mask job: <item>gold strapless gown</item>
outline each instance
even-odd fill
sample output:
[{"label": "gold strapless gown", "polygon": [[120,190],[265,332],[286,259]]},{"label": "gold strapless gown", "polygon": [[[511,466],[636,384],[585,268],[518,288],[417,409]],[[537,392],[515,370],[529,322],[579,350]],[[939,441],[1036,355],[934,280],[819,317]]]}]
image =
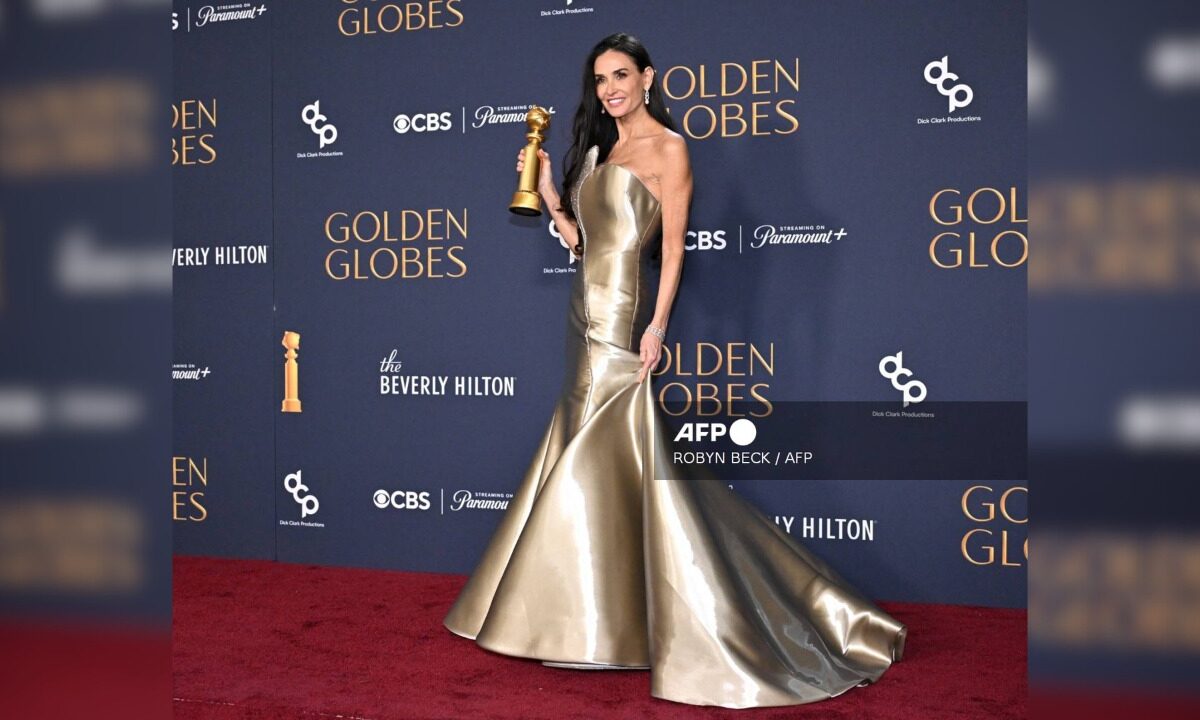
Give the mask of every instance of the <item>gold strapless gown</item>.
[{"label": "gold strapless gown", "polygon": [[672,477],[667,432],[648,377],[638,384],[640,338],[653,312],[656,295],[646,278],[661,232],[661,205],[639,179],[621,165],[596,164],[597,148],[592,147],[570,196],[585,244],[570,303],[566,378],[561,396],[531,464],[479,564],[445,619],[446,628],[494,652],[546,661],[650,668],[653,696],[686,703],[737,708],[797,704],[826,699],[875,680],[902,654],[907,630],[720,481],[710,477]]}]

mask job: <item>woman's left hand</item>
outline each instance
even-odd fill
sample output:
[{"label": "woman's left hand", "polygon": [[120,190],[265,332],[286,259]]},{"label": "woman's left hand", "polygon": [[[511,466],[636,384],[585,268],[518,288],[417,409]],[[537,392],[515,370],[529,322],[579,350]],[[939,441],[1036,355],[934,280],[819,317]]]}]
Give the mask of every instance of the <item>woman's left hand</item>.
[{"label": "woman's left hand", "polygon": [[658,337],[651,333],[645,332],[641,338],[640,349],[640,355],[642,366],[638,375],[638,382],[641,383],[659,362],[661,356],[662,342]]}]

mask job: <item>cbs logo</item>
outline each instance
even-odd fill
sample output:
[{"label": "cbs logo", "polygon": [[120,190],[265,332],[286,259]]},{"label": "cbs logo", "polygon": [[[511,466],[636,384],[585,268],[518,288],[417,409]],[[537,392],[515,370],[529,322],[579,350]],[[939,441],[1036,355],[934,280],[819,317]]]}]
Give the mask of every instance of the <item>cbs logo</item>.
[{"label": "cbs logo", "polygon": [[685,246],[685,250],[720,250],[726,248],[725,231],[723,230],[713,231],[702,230],[698,231],[689,231],[686,233]]},{"label": "cbs logo", "polygon": [[411,115],[399,114],[393,119],[393,128],[397,134],[405,134],[411,131],[419,133],[441,131],[452,129],[451,113],[447,111],[440,113],[427,113]]},{"label": "cbs logo", "polygon": [[383,509],[390,507],[403,510],[427,510],[431,507],[430,494],[426,491],[405,491],[399,490],[390,492],[380,489],[374,493],[373,500],[376,507]]}]

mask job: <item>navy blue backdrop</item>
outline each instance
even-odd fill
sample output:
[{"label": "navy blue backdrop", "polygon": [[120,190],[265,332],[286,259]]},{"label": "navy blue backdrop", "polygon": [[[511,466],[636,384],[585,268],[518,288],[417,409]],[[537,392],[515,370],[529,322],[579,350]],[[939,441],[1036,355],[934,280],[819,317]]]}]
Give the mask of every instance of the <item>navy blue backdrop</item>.
[{"label": "navy blue backdrop", "polygon": [[[547,142],[559,180],[587,52],[596,41],[617,30],[635,33],[649,48],[672,115],[688,141],[695,183],[683,279],[656,383],[664,404],[687,403],[726,424],[746,410],[764,431],[788,432],[819,461],[810,467],[732,479],[730,485],[878,599],[1024,606],[1028,507],[1025,477],[1026,319],[1025,2],[682,2],[425,0],[416,3],[316,0],[219,5],[175,2],[175,448],[171,478],[176,552],[462,574],[472,569],[550,416],[562,377],[567,294],[576,266],[547,218],[521,218],[508,213],[527,107],[536,103],[554,112]],[[298,412],[285,412],[285,332],[298,333]],[[899,352],[909,377],[883,377],[880,361]],[[926,387],[924,401],[903,406],[905,382]]]}]

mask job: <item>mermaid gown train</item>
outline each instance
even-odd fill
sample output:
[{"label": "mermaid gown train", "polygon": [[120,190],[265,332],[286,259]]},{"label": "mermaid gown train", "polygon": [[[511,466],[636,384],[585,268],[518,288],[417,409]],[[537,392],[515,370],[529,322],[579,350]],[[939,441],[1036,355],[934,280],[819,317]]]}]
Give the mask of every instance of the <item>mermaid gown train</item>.
[{"label": "mermaid gown train", "polygon": [[580,271],[574,279],[568,322],[567,372],[561,395],[532,462],[477,567],[445,619],[446,628],[498,653],[555,662],[649,667],[653,696],[686,703],[738,707],[790,705],[822,700],[878,679],[903,652],[907,628],[870,602],[828,566],[714,477],[677,477],[669,462],[668,432],[654,398],[650,377],[638,383],[640,338],[654,310],[655,295],[646,279],[661,231],[661,204],[634,174],[618,164],[596,164],[598,149],[592,146],[570,196],[585,245]]}]

